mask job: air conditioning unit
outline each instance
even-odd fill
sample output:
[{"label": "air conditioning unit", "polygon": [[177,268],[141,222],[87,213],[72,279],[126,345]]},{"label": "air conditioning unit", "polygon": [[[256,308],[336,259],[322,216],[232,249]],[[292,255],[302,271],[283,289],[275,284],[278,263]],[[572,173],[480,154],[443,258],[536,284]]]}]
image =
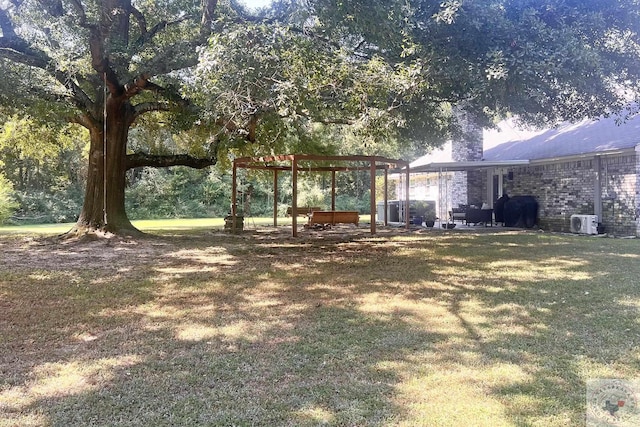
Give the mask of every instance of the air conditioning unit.
[{"label": "air conditioning unit", "polygon": [[575,214],[571,215],[570,224],[570,228],[572,233],[591,234],[597,234],[598,224],[598,215],[585,215]]}]

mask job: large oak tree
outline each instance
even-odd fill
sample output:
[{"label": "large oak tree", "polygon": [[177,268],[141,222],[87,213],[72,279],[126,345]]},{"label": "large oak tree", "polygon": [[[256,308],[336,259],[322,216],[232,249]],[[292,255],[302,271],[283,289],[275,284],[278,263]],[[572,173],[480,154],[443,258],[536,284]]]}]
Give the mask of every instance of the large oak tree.
[{"label": "large oak tree", "polygon": [[157,156],[126,152],[129,129],[142,115],[174,109],[189,109],[190,105],[171,84],[175,79],[172,75],[197,64],[196,49],[206,42],[211,32],[218,1],[188,2],[134,2],[127,0],[81,1],[48,0],[44,1],[16,0],[0,4],[0,56],[5,88],[3,101],[36,110],[41,114],[57,114],[83,126],[90,132],[90,146],[88,172],[84,204],[74,231],[79,232],[98,230],[118,232],[136,232],[127,217],[124,206],[125,173],[127,169],[139,166],[165,166],[182,164],[194,167],[204,167],[215,163],[215,158],[197,158],[187,155]]},{"label": "large oak tree", "polygon": [[[254,17],[233,0],[0,0],[0,105],[17,108],[46,119],[65,118],[88,129],[91,139],[86,194],[75,231],[135,232],[124,209],[125,171],[138,166],[177,166],[206,167],[215,163],[224,151],[242,146],[237,141],[259,142],[250,146],[257,152],[274,150],[269,144],[288,133],[304,138],[310,123],[373,130],[382,138],[394,137],[409,141],[433,141],[455,127],[451,106],[460,105],[484,124],[512,112],[535,124],[615,112],[636,100],[640,78],[639,7],[635,0],[437,0],[350,0],[277,1],[269,15]],[[198,157],[188,153],[157,156],[147,151],[132,151],[127,142],[133,125],[155,125],[159,119],[171,124],[175,130],[195,129],[201,146]],[[219,145],[223,136],[234,135],[236,144]]]}]

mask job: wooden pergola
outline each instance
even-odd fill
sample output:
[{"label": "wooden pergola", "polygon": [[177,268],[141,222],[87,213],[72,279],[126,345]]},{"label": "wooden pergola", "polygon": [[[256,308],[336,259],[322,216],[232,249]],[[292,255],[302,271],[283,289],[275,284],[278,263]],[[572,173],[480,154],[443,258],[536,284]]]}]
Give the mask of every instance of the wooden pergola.
[{"label": "wooden pergola", "polygon": [[274,198],[273,215],[274,227],[277,227],[278,197],[278,172],[283,171],[290,171],[292,175],[292,229],[293,237],[297,236],[297,214],[298,175],[299,171],[320,172],[331,172],[331,210],[335,212],[336,172],[341,171],[369,170],[371,191],[370,203],[371,215],[371,233],[376,234],[376,223],[375,219],[376,211],[375,178],[378,170],[384,170],[384,224],[388,225],[388,190],[387,186],[389,170],[393,168],[397,171],[402,169],[406,176],[405,182],[406,188],[405,194],[406,199],[405,224],[409,228],[409,211],[408,207],[409,181],[409,162],[377,156],[364,156],[360,155],[346,156],[335,156],[296,154],[271,156],[236,158],[233,162],[233,176],[231,213],[234,223],[234,229],[237,212],[237,168],[261,170],[268,170],[273,172],[273,184]]}]

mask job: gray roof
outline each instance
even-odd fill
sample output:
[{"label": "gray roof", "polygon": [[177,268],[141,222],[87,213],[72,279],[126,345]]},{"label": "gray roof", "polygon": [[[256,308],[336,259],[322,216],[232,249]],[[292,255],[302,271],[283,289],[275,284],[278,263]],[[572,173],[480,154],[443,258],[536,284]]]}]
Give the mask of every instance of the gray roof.
[{"label": "gray roof", "polygon": [[526,139],[513,140],[505,142],[485,150],[483,157],[486,161],[526,160],[552,159],[562,157],[628,149],[633,148],[640,143],[640,115],[638,114],[623,123],[618,123],[617,117],[602,118],[598,120],[584,120],[578,123],[565,123],[555,128],[546,130]]}]

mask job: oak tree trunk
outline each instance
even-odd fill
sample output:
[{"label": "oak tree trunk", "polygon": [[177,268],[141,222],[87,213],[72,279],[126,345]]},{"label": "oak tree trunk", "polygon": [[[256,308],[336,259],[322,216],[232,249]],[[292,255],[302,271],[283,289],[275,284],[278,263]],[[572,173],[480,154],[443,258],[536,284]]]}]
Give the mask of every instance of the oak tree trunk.
[{"label": "oak tree trunk", "polygon": [[90,136],[90,147],[88,163],[87,182],[83,206],[77,222],[70,234],[80,234],[102,232],[131,235],[140,233],[131,223],[126,213],[125,206],[125,188],[127,164],[126,151],[128,135],[128,131],[132,121],[133,111],[130,102],[108,96],[106,108],[106,118],[89,128]]}]

